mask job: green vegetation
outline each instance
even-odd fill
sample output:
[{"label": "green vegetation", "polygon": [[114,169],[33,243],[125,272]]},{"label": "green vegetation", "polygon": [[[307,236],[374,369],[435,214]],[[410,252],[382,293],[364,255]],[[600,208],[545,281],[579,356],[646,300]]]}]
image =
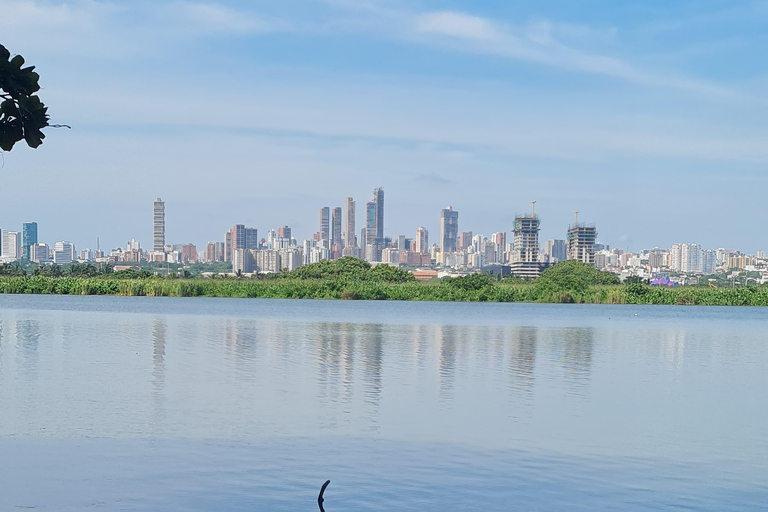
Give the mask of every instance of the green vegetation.
[{"label": "green vegetation", "polygon": [[614,275],[599,271],[588,265],[572,261],[560,263],[544,271],[539,279],[533,282],[516,279],[497,280],[481,274],[419,282],[407,271],[385,265],[372,266],[364,261],[352,258],[343,258],[336,261],[326,261],[302,267],[294,271],[261,278],[227,277],[203,278],[175,274],[170,277],[161,277],[145,270],[128,270],[113,272],[86,264],[29,276],[17,265],[0,265],[0,293],[45,294],[208,297],[337,299],[350,300],[392,300],[571,303],[705,305],[768,305],[768,286],[720,289],[695,287],[652,287],[637,280],[622,285]]},{"label": "green vegetation", "polygon": [[48,125],[49,118],[47,114],[47,109],[36,94],[40,89],[39,82],[39,76],[34,70],[34,66],[22,67],[25,63],[24,58],[19,55],[13,56],[4,46],[0,45],[0,101],[0,148],[4,151],[11,151],[16,142],[23,140],[32,148],[36,148],[41,145],[45,136],[41,130]]}]

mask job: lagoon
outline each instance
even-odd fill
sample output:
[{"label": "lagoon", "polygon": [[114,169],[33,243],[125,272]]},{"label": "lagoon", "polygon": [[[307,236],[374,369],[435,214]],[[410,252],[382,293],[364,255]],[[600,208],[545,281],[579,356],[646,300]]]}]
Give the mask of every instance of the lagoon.
[{"label": "lagoon", "polygon": [[768,311],[764,308],[336,301],[300,300],[0,295],[0,509],[181,511],[316,510],[315,496],[323,480],[333,480],[326,494],[327,511],[403,510],[558,510],[763,510],[768,500]]}]

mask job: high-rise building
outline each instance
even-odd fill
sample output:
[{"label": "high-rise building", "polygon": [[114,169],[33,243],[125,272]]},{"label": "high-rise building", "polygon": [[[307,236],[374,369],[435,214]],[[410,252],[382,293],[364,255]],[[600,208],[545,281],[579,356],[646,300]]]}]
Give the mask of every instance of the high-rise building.
[{"label": "high-rise building", "polygon": [[198,260],[198,255],[196,246],[190,243],[188,244],[183,244],[181,248],[181,252],[182,262],[186,263],[190,262],[194,262]]},{"label": "high-rise building", "polygon": [[70,242],[66,241],[59,241],[54,244],[53,262],[58,265],[72,263],[76,258],[74,245]]},{"label": "high-rise building", "polygon": [[428,240],[428,230],[423,227],[418,227],[416,232],[415,243],[415,252],[423,254],[427,253],[429,251]]},{"label": "high-rise building", "polygon": [[231,262],[232,260],[232,231],[230,230],[225,233],[224,252],[224,260],[222,261]]},{"label": "high-rise building", "polygon": [[332,211],[332,216],[331,247],[334,251],[337,246],[339,253],[343,247],[342,244],[342,207],[335,207]]},{"label": "high-rise building", "polygon": [[535,212],[535,200],[532,204],[532,213],[516,214],[513,235],[513,250],[511,268],[512,273],[518,277],[529,278],[536,278],[541,272],[541,266],[539,263],[539,240],[540,220]]},{"label": "high-rise building", "polygon": [[355,207],[355,200],[351,197],[346,197],[345,238],[344,244],[348,247],[356,247],[356,240]]},{"label": "high-rise building", "polygon": [[457,243],[456,250],[465,250],[469,248],[473,243],[473,231],[468,231],[466,232],[462,232],[459,234]]},{"label": "high-rise building", "polygon": [[669,251],[668,259],[668,263],[670,270],[675,271],[680,271],[682,267],[682,248],[681,244],[673,244]]},{"label": "high-rise building", "polygon": [[287,226],[283,226],[277,229],[277,237],[282,238],[290,240],[292,237],[291,228]]},{"label": "high-rise building", "polygon": [[567,258],[570,260],[575,260],[594,265],[595,245],[597,234],[596,228],[594,224],[578,223],[578,212],[576,212],[576,218],[574,224],[570,225],[567,234],[567,247],[568,253]]},{"label": "high-rise building", "polygon": [[30,247],[38,243],[38,224],[35,222],[28,222],[22,224],[22,234],[23,258],[31,260],[31,256]]},{"label": "high-rise building", "polygon": [[447,206],[445,209],[441,210],[440,235],[440,244],[441,253],[444,255],[449,252],[455,252],[457,249],[458,227],[458,211],[454,211],[451,206]]},{"label": "high-rise building", "polygon": [[50,250],[48,245],[44,243],[36,243],[29,246],[29,260],[41,264],[46,263],[50,263],[52,260]]},{"label": "high-rise building", "polygon": [[153,251],[162,252],[164,251],[165,243],[165,205],[161,198],[157,198],[153,205]]},{"label": "high-rise building", "polygon": [[366,202],[366,222],[365,233],[366,245],[371,244],[375,240],[376,236],[376,205],[374,201]]},{"label": "high-rise building", "polygon": [[5,231],[2,234],[2,258],[9,260],[16,260],[20,259],[22,255],[21,248],[21,237],[19,232]]},{"label": "high-rise building", "polygon": [[702,251],[702,273],[708,275],[714,274],[716,270],[717,264],[717,258],[716,251],[709,249]]},{"label": "high-rise building", "polygon": [[251,250],[260,248],[259,247],[258,230],[255,228],[245,228],[245,248]]},{"label": "high-rise building", "polygon": [[379,240],[384,240],[384,192],[383,188],[376,188],[373,192],[373,201],[375,204],[375,223],[376,229],[375,238]]},{"label": "high-rise building", "polygon": [[230,232],[231,234],[230,236],[231,250],[242,249],[246,249],[246,227],[242,224],[234,224]]},{"label": "high-rise building", "polygon": [[545,242],[544,252],[550,264],[553,264],[567,259],[567,248],[565,240],[557,239],[550,239]]},{"label": "high-rise building", "polygon": [[217,251],[216,242],[209,242],[206,247],[205,256],[205,261],[209,263],[219,261]]},{"label": "high-rise building", "polygon": [[700,244],[693,244],[683,243],[681,247],[680,271],[686,273],[697,273],[702,271],[701,264],[701,254],[702,252]]},{"label": "high-rise building", "polygon": [[330,207],[324,207],[320,209],[319,228],[320,240],[325,242],[326,248],[330,248],[330,241],[331,236],[330,229]]},{"label": "high-rise building", "polygon": [[361,228],[360,237],[360,245],[361,251],[364,257],[365,246],[366,247],[367,245],[367,229],[365,228]]}]

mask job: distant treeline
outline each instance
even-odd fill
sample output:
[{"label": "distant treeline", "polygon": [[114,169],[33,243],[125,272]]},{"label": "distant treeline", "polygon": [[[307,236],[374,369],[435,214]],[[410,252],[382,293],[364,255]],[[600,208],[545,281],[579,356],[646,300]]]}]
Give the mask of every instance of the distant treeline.
[{"label": "distant treeline", "polygon": [[362,260],[347,257],[336,261],[326,261],[304,266],[294,271],[263,278],[228,277],[224,278],[162,278],[145,271],[100,272],[93,275],[0,275],[0,292],[12,294],[43,294],[208,297],[334,299],[359,300],[396,300],[621,304],[718,305],[768,306],[768,287],[744,287],[732,289],[653,287],[637,282],[622,285],[616,276],[577,261],[566,261],[549,268],[535,281],[526,281],[512,278],[497,280],[481,274],[419,282],[408,271],[386,265],[373,266]]}]

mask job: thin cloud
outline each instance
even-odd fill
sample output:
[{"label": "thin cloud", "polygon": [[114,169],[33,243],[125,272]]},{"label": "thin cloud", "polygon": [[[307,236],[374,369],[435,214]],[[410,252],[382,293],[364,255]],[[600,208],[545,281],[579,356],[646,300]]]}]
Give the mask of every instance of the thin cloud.
[{"label": "thin cloud", "polygon": [[467,39],[486,41],[491,41],[498,40],[503,36],[494,26],[490,21],[482,18],[462,13],[447,11],[441,11],[420,15],[417,21],[417,30],[423,32],[457,37]]},{"label": "thin cloud", "polygon": [[433,185],[446,186],[452,183],[450,179],[436,173],[423,173],[416,176],[414,180],[421,183],[425,183]]}]

